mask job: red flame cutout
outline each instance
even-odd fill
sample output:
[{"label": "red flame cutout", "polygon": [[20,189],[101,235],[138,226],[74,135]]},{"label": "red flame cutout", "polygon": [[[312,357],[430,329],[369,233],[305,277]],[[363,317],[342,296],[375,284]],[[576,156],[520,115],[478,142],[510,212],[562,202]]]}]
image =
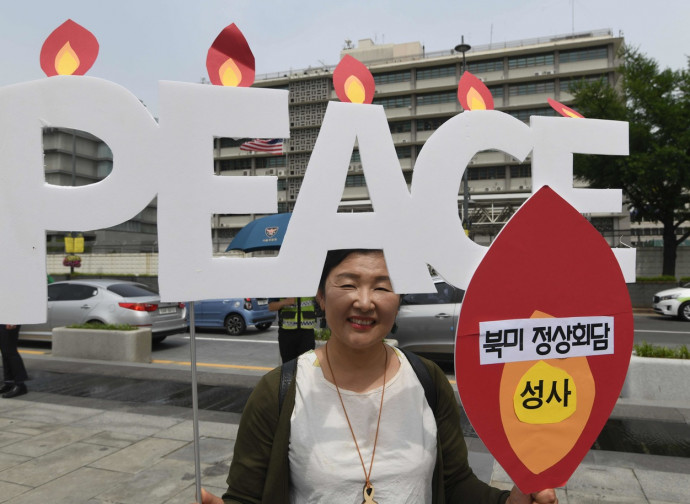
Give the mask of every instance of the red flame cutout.
[{"label": "red flame cutout", "polygon": [[[522,491],[526,493],[563,485],[576,469],[596,439],[615,405],[625,379],[633,344],[633,320],[629,294],[619,266],[609,246],[596,229],[569,204],[548,187],[542,187],[519,210],[496,238],[474,275],[464,297],[455,349],[455,364],[458,387],[462,403],[473,426],[490,451]],[[613,316],[613,330],[608,340],[614,354],[561,358],[538,361],[480,364],[479,322],[528,318],[535,316],[535,310],[556,317]],[[589,403],[576,424],[561,420],[545,426],[519,420],[512,403],[506,409],[503,394],[507,389],[513,399],[516,388],[502,388],[517,364],[533,365],[539,362],[563,368],[570,366],[584,368],[591,384],[578,388],[577,406]],[[558,450],[558,455],[534,472],[528,468],[527,460],[536,453],[548,456]],[[496,288],[500,284],[501,296],[511,302],[496,305]],[[525,330],[524,345],[532,343],[533,337]],[[528,435],[514,436],[518,429],[529,430]],[[544,399],[548,398],[547,384],[552,383],[544,380]],[[563,447],[563,437],[571,439],[571,443]]]},{"label": "red flame cutout", "polygon": [[566,106],[559,102],[548,97],[547,101],[549,105],[561,115],[565,117],[578,118],[584,118],[584,116],[578,112],[571,108]]},{"label": "red flame cutout", "polygon": [[209,77],[212,84],[217,85],[243,87],[250,87],[255,81],[255,61],[254,56],[244,36],[237,26],[233,23],[222,30],[208,50],[206,64]]},{"label": "red flame cutout", "polygon": [[64,75],[84,75],[94,63],[98,55],[99,45],[95,36],[89,31],[69,18],[51,33],[45,40],[40,53],[40,66],[47,76]]},{"label": "red flame cutout", "polygon": [[366,66],[355,58],[349,55],[345,55],[335,69],[333,75],[333,82],[336,93],[341,102],[364,103],[371,104],[374,96],[375,84],[373,76]]},{"label": "red flame cutout", "polygon": [[491,93],[485,84],[478,78],[469,72],[465,71],[460,80],[458,86],[458,99],[464,110],[494,110],[494,102]]}]

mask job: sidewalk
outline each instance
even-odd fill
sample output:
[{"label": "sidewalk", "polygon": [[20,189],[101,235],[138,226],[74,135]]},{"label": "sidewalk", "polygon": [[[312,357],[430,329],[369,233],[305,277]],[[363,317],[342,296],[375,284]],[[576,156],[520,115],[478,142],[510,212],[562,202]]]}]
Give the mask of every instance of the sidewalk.
[{"label": "sidewalk", "polygon": [[[192,435],[192,410],[188,408],[37,392],[30,389],[29,394],[16,399],[0,399],[0,502],[12,504],[55,503],[189,504],[195,500],[194,453]],[[558,489],[559,501],[564,504],[616,503],[685,504],[690,501],[690,458],[682,458],[591,450],[564,489]],[[202,485],[214,493],[223,493],[239,419],[238,413],[199,410]],[[46,368],[78,371],[102,369],[105,374],[117,372],[143,377],[164,375],[164,379],[186,380],[188,373],[151,367],[89,362],[77,366],[74,362],[27,358],[28,369]],[[665,404],[661,406],[620,401],[612,416],[690,423],[690,405]],[[480,478],[496,486],[507,488],[511,486],[508,476],[494,460],[479,439],[468,438],[471,465]],[[229,378],[219,373],[201,373],[200,382],[221,382]],[[243,379],[249,383],[256,377],[246,375]]]}]

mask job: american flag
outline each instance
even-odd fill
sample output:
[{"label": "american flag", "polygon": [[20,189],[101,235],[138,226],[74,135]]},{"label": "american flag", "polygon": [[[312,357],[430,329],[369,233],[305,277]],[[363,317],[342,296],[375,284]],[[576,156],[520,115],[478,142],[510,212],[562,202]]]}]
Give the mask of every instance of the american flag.
[{"label": "american flag", "polygon": [[244,151],[266,152],[274,154],[282,154],[283,143],[283,139],[255,139],[241,144],[240,149]]}]

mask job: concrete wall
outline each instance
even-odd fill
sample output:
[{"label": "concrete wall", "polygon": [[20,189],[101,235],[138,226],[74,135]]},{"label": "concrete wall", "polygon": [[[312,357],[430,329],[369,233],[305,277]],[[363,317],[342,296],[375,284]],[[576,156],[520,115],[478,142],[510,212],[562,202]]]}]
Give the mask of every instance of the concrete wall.
[{"label": "concrete wall", "polygon": [[[637,277],[649,277],[660,276],[662,273],[662,268],[663,260],[661,247],[642,247],[637,249],[636,272]],[[677,248],[676,273],[676,278],[686,277],[690,277],[690,246],[682,246]]]},{"label": "concrete wall", "polygon": [[[97,274],[121,274],[144,275],[158,275],[158,253],[125,253],[115,254],[81,254],[82,260],[82,266],[77,271],[82,273]],[[642,277],[660,276],[662,269],[662,249],[658,247],[645,247],[637,249],[637,260],[636,275]],[[686,247],[679,247],[677,256],[676,277],[690,277],[690,246]],[[64,254],[49,254],[47,258],[48,271],[52,274],[64,274],[69,273],[69,268],[62,265]]]},{"label": "concrete wall", "polygon": [[[157,289],[158,261],[158,253],[133,253],[129,254],[81,254],[82,260],[82,266],[74,271],[78,273],[96,275],[100,275],[104,277],[126,275],[128,280],[137,281],[148,284]],[[657,247],[637,248],[637,276],[644,277],[661,276],[662,260],[662,249]],[[663,283],[657,282],[628,284],[631,300],[633,307],[651,307],[652,297],[656,292],[677,286],[677,283]],[[47,270],[57,280],[65,279],[70,271],[69,267],[62,266],[64,254],[48,254],[47,259]],[[685,276],[690,277],[690,247],[679,247],[676,272],[676,279]],[[222,257],[226,254],[215,254]]]},{"label": "concrete wall", "polygon": [[690,405],[690,388],[688,384],[690,380],[690,361],[678,359],[668,359],[644,357],[639,357],[632,355],[625,383],[619,397],[649,400],[666,401],[675,401]]}]

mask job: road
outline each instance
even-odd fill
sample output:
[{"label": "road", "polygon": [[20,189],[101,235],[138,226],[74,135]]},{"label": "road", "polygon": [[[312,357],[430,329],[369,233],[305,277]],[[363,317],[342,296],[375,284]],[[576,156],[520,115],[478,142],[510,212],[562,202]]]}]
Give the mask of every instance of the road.
[{"label": "road", "polygon": [[[232,337],[227,335],[222,331],[196,331],[196,344],[197,362],[200,369],[227,368],[244,370],[250,373],[262,374],[280,364],[280,360],[277,341],[277,326],[262,332],[250,327],[244,335]],[[634,342],[639,344],[644,341],[657,346],[677,347],[684,344],[690,346],[690,323],[663,317],[650,313],[635,313],[635,329]],[[154,362],[173,365],[188,366],[190,361],[189,333],[169,337],[162,343],[154,347],[153,356]],[[20,342],[20,347],[27,351],[49,352],[50,346],[44,343],[32,343]]]},{"label": "road", "polygon": [[[260,332],[250,327],[245,335],[237,337],[226,336],[223,331],[211,332],[196,332],[197,362],[202,363],[236,366],[252,366],[272,368],[280,364],[277,340],[277,327],[271,327],[268,331]],[[634,342],[638,344],[645,341],[653,345],[675,347],[684,344],[690,346],[690,323],[662,317],[652,313],[638,313],[634,314],[635,328]],[[168,338],[154,350],[154,359],[189,362],[189,335],[179,335]]]}]

